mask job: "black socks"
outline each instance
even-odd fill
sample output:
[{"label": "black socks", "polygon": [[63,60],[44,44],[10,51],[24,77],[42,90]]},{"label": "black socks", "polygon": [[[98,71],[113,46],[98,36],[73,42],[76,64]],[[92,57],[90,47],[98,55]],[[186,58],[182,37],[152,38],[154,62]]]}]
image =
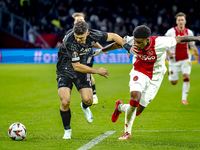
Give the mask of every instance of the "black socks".
[{"label": "black socks", "polygon": [[93,95],[97,94],[96,93],[96,90],[95,85],[96,84],[92,85]]},{"label": "black socks", "polygon": [[82,105],[84,109],[85,107],[85,109],[90,106],[92,105],[86,105],[83,101],[82,99]]},{"label": "black socks", "polygon": [[71,129],[70,124],[71,117],[71,113],[70,109],[67,111],[61,111],[60,109],[60,114],[62,119],[63,125],[65,130],[70,129]]}]

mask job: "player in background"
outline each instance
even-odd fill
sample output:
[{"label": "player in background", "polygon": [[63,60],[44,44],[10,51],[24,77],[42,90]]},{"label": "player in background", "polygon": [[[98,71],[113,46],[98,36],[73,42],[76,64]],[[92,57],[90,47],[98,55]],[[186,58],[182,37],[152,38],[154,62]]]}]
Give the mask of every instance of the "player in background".
[{"label": "player in background", "polygon": [[[176,85],[178,81],[179,77],[179,73],[181,72],[183,76],[182,95],[182,104],[187,105],[188,105],[187,99],[189,90],[190,88],[190,78],[189,78],[191,71],[191,58],[189,50],[189,47],[192,51],[193,50],[195,55],[198,55],[198,50],[196,46],[194,41],[190,42],[187,42],[181,43],[172,48],[171,47],[168,51],[167,49],[167,54],[169,57],[169,70],[168,74],[169,74],[168,78],[172,85]],[[170,29],[166,32],[165,36],[169,36],[173,37],[178,36],[194,36],[192,31],[189,29],[185,27],[186,23],[186,16],[184,13],[180,12],[175,16],[177,26]]]},{"label": "player in background", "polygon": [[[196,41],[200,41],[200,37],[189,36],[169,37],[159,36],[155,37],[151,36],[151,30],[146,26],[142,25],[135,28],[133,32],[133,36],[131,37],[127,36],[124,38],[128,44],[133,45],[130,52],[135,54],[133,60],[133,67],[129,75],[130,75],[129,88],[130,86],[130,99],[129,104],[123,104],[121,100],[116,101],[114,113],[113,113],[111,118],[112,122],[116,122],[119,116],[123,112],[121,111],[125,112],[125,131],[122,137],[119,138],[119,140],[125,140],[131,138],[131,132],[133,123],[136,116],[140,115],[150,102],[154,99],[163,79],[164,75],[166,71],[165,61],[166,55],[166,50],[173,47],[182,42]],[[99,49],[94,52],[94,56],[97,56],[103,52],[115,49],[117,47],[115,43],[113,43],[100,50]]]},{"label": "player in background", "polygon": [[64,134],[63,139],[71,139],[71,132],[72,132],[70,124],[71,118],[70,104],[71,92],[74,83],[82,98],[81,107],[84,113],[85,118],[88,123],[90,123],[93,121],[93,117],[89,107],[93,104],[93,100],[90,74],[98,74],[107,78],[107,75],[109,75],[108,70],[104,68],[92,68],[86,65],[86,54],[93,49],[92,48],[96,42],[100,41],[104,42],[109,41],[114,41],[119,44],[123,46],[127,51],[130,51],[131,46],[124,41],[120,36],[114,33],[109,33],[103,32],[98,30],[88,29],[88,24],[84,21],[79,21],[74,24],[73,30],[64,37],[63,42],[58,52],[57,67],[56,73],[57,73],[58,90],[58,94],[61,101],[60,112],[64,128],[65,133]]}]

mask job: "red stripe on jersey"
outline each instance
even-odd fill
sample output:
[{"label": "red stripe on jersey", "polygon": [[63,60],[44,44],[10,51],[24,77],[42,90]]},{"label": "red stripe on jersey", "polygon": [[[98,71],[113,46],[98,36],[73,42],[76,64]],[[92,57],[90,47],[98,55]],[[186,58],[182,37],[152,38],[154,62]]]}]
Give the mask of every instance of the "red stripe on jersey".
[{"label": "red stripe on jersey", "polygon": [[[181,43],[176,45],[175,53],[175,57],[176,61],[184,60],[189,58],[187,51],[188,51],[188,46],[187,42],[183,42],[185,43]],[[176,27],[174,27],[176,37],[177,36],[187,36],[188,34],[188,29],[186,28],[182,31],[178,29],[177,25]]]},{"label": "red stripe on jersey", "polygon": [[150,38],[150,44],[147,46],[142,50],[137,50],[139,51],[137,57],[135,58],[137,58],[133,65],[134,65],[134,70],[135,70],[142,73],[146,75],[151,79],[152,79],[153,75],[153,70],[154,64],[157,60],[157,56],[155,50],[155,39],[158,37],[153,36],[151,37]]}]

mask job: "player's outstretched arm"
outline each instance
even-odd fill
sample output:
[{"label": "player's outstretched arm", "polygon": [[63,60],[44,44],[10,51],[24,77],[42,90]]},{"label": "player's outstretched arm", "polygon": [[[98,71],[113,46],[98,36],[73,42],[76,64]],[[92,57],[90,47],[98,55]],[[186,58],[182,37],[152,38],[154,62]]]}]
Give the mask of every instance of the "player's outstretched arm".
[{"label": "player's outstretched arm", "polygon": [[179,44],[183,42],[197,41],[200,41],[200,36],[179,36],[175,37],[175,38],[177,42],[177,44]]},{"label": "player's outstretched arm", "polygon": [[97,56],[102,54],[103,53],[113,50],[120,48],[121,48],[123,47],[115,42],[112,43],[106,46],[101,49],[98,49],[94,51],[93,56]]},{"label": "player's outstretched arm", "polygon": [[75,62],[77,63],[72,63],[72,65],[75,71],[82,72],[83,73],[98,74],[105,77],[106,79],[108,74],[109,76],[109,73],[107,69],[103,68],[92,68],[88,66],[81,64],[79,63],[81,62]]},{"label": "player's outstretched arm", "polygon": [[126,41],[122,39],[123,38],[118,35],[119,34],[112,33],[108,33],[108,36],[107,41],[115,41],[117,44],[121,45],[124,49],[125,48],[129,53],[132,46],[127,43],[126,42]]},{"label": "player's outstretched arm", "polygon": [[102,46],[101,46],[97,41],[94,45],[94,47],[102,49],[104,47]]}]

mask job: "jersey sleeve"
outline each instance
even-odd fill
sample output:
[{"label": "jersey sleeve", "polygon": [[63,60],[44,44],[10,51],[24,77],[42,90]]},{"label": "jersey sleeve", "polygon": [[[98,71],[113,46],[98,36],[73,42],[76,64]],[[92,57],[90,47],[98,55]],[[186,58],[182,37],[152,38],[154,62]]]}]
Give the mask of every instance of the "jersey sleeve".
[{"label": "jersey sleeve", "polygon": [[100,41],[105,42],[107,41],[108,35],[106,32],[102,32],[102,38],[101,36]]},{"label": "jersey sleeve", "polygon": [[174,33],[174,28],[172,28],[168,30],[165,34],[165,36],[171,37],[175,35],[173,35]]},{"label": "jersey sleeve", "polygon": [[160,36],[162,37],[158,37],[156,40],[156,44],[159,51],[165,51],[175,46],[176,46],[177,42],[175,38],[176,37],[170,37]]},{"label": "jersey sleeve", "polygon": [[125,36],[123,39],[130,45],[134,45],[134,40],[133,36]]},{"label": "jersey sleeve", "polygon": [[[188,36],[194,36],[194,35],[192,31],[193,30],[189,30],[188,28]],[[195,42],[193,41],[187,43],[190,45],[195,45]]]},{"label": "jersey sleeve", "polygon": [[106,32],[98,31],[100,30],[91,29],[89,30],[90,34],[89,34],[92,39],[93,40],[97,42],[99,41],[104,42],[106,42],[108,37],[108,34]]}]

